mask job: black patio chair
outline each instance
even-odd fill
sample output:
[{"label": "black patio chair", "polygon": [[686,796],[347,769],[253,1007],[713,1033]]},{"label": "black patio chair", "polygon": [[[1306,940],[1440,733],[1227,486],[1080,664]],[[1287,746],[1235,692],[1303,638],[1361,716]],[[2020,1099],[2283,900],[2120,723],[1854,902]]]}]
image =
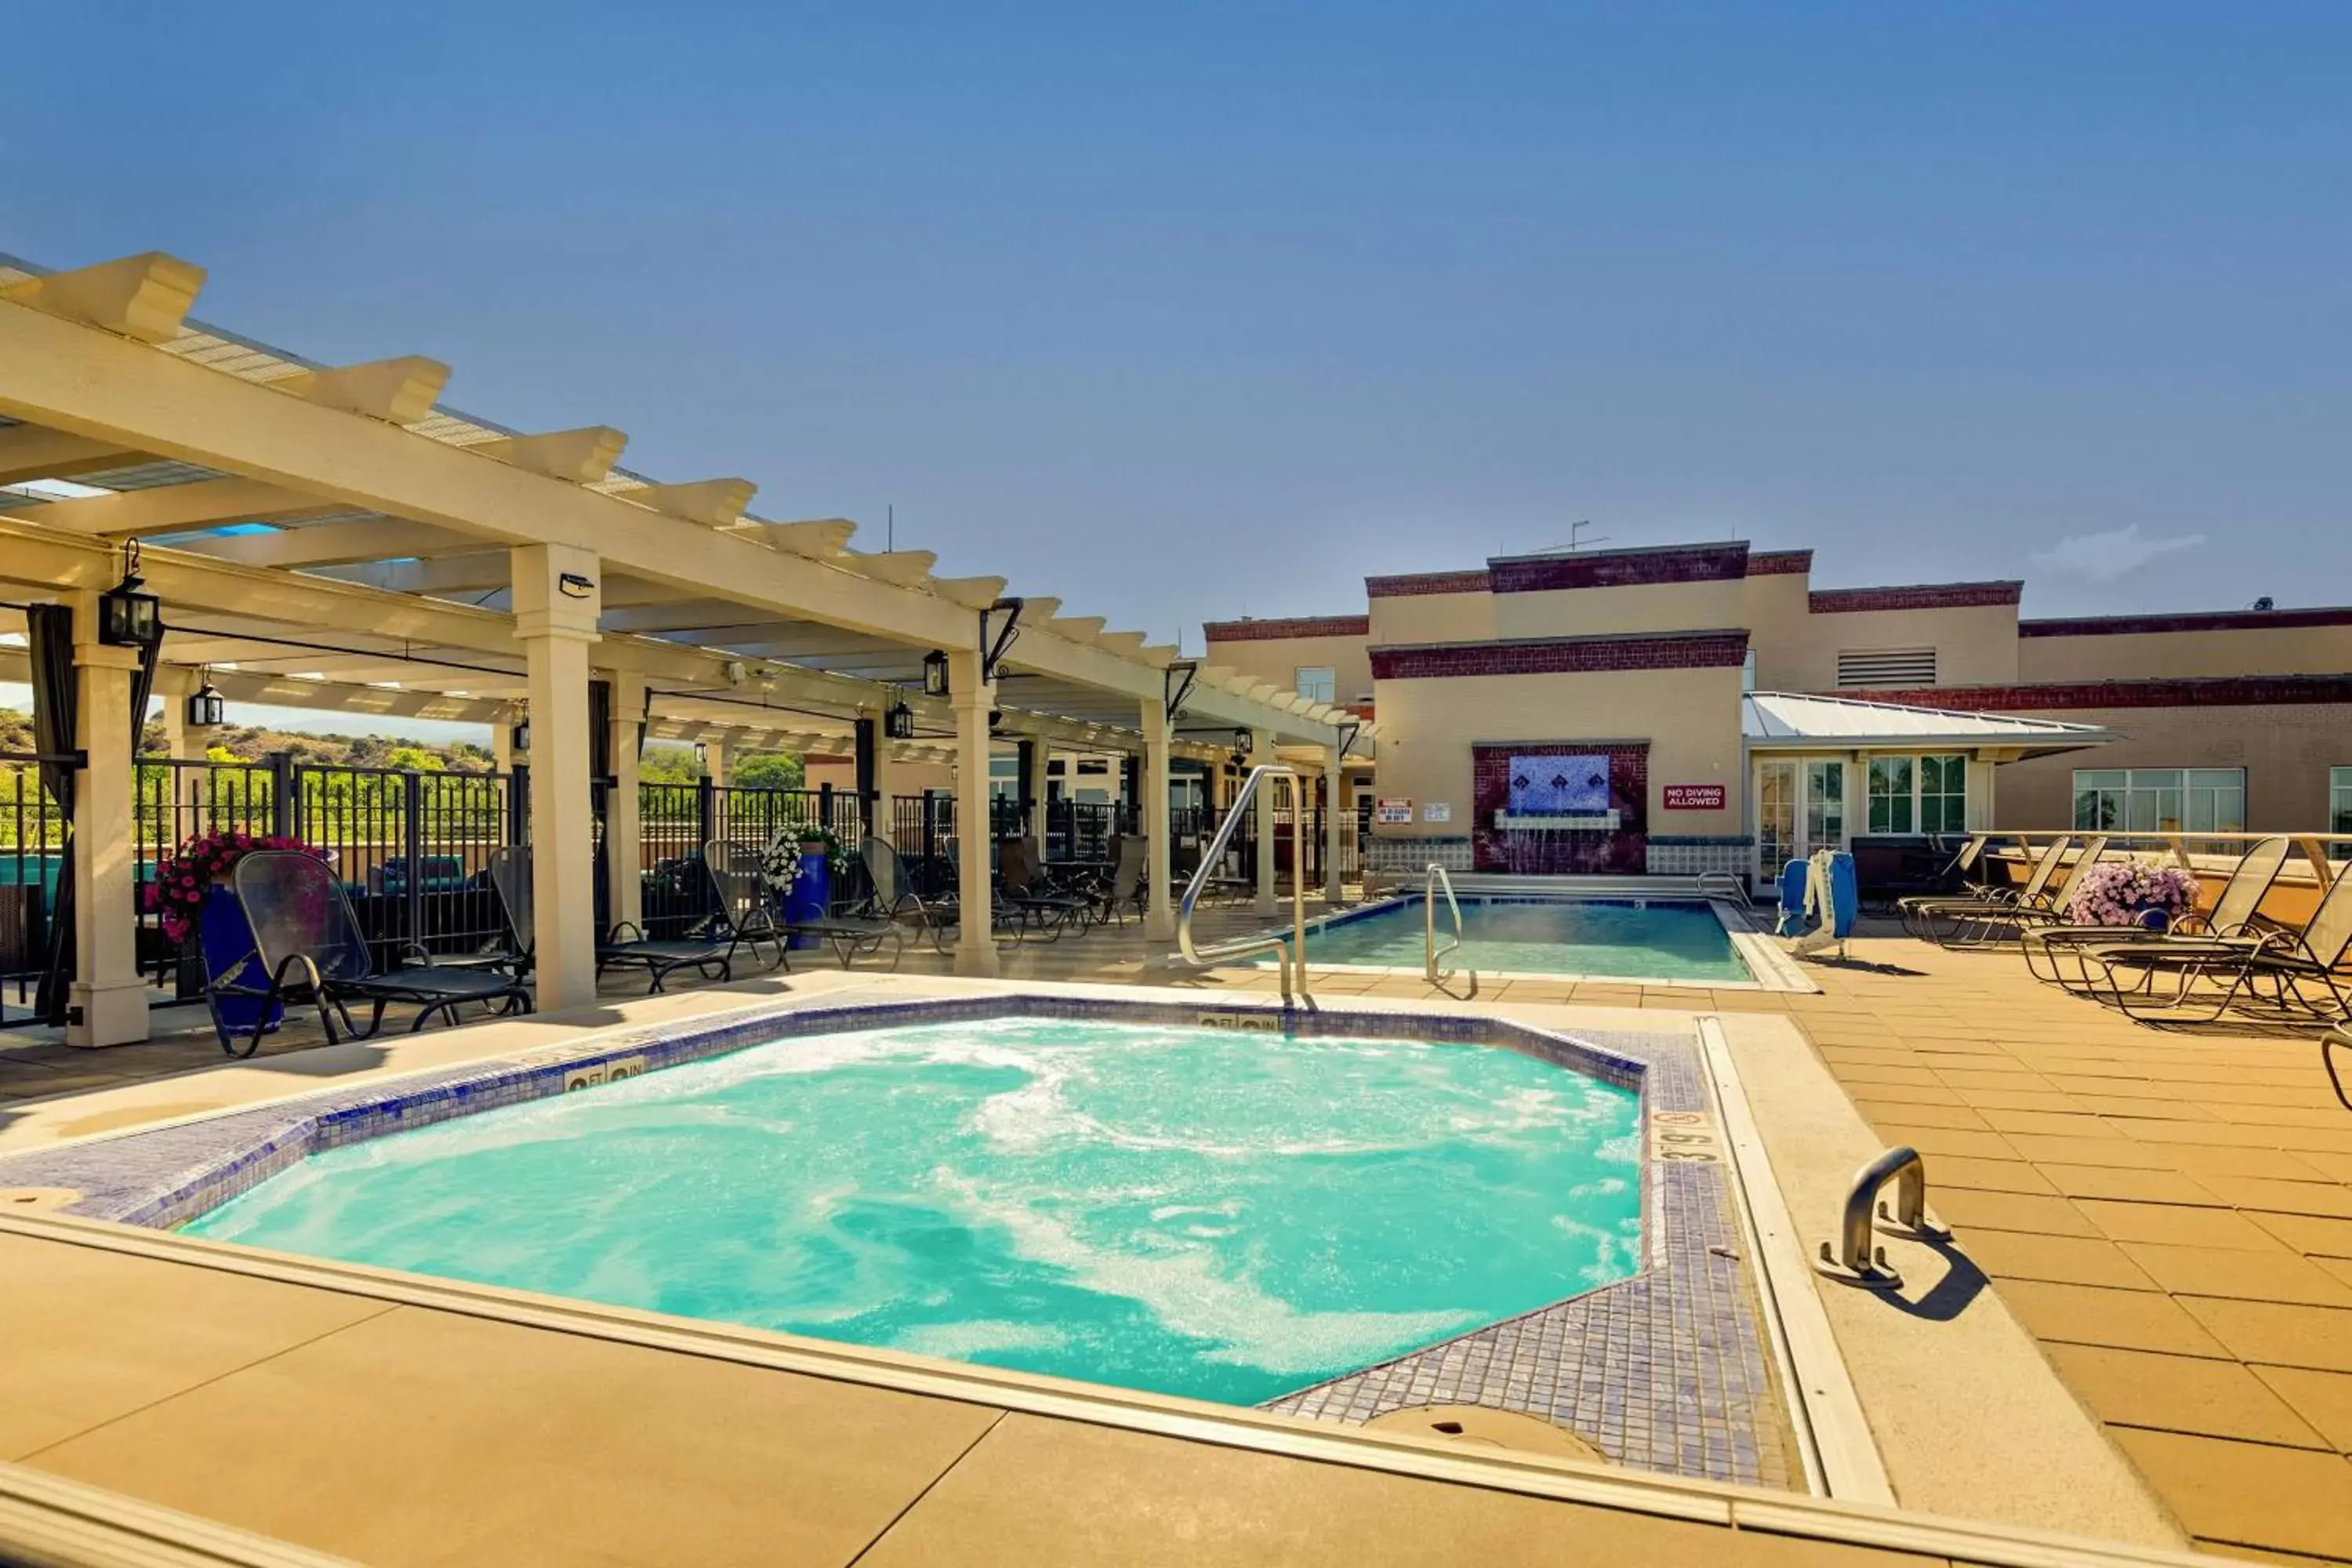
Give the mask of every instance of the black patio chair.
[{"label": "black patio chair", "polygon": [[[454,1026],[459,1008],[477,1003],[503,1016],[530,1013],[533,999],[517,973],[490,967],[436,965],[420,947],[404,946],[410,963],[380,973],[341,881],[322,860],[296,850],[258,850],[245,855],[231,871],[231,888],[252,932],[254,950],[206,987],[216,1032],[225,1053],[251,1057],[280,1004],[308,1002],[316,1006],[328,1043],[371,1037],[381,1029],[389,1005],[415,1005],[419,1010],[408,1027],[414,1033],[436,1015]],[[215,1002],[229,995],[258,1000],[253,1033],[240,1050]],[[250,961],[268,978],[259,986],[237,981]],[[370,1015],[362,1026],[350,1014],[352,1003],[367,1004]]]},{"label": "black patio chair", "polygon": [[[600,938],[595,947],[595,972],[599,980],[609,968],[643,968],[648,973],[648,994],[664,991],[668,975],[681,969],[693,969],[706,980],[721,983],[730,978],[734,944],[705,936],[667,940],[646,940],[633,923],[622,921]],[[510,847],[492,852],[490,872],[517,962],[526,973],[533,964],[535,902],[530,847]],[[624,931],[639,931],[635,938],[623,937]]]},{"label": "black patio chair", "polygon": [[859,856],[866,868],[869,887],[868,900],[861,913],[913,926],[928,933],[935,952],[945,952],[947,933],[955,924],[939,906],[923,899],[915,889],[914,879],[896,847],[881,837],[869,836],[860,843]]},{"label": "black patio chair", "polygon": [[762,872],[761,853],[741,846],[716,838],[706,844],[703,858],[718,902],[717,919],[756,952],[761,941],[774,941],[780,961],[788,971],[787,942],[793,936],[810,936],[831,947],[845,969],[857,955],[879,952],[886,942],[892,947],[894,969],[903,952],[904,935],[895,920],[850,914],[788,921],[778,914]]}]

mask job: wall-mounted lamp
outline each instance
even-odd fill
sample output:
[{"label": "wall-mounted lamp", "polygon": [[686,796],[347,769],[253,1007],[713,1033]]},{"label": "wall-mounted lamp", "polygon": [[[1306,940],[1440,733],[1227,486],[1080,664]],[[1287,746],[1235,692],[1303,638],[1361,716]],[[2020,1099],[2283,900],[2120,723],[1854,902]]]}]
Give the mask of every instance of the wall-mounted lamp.
[{"label": "wall-mounted lamp", "polygon": [[941,650],[934,649],[922,659],[923,690],[927,698],[944,698],[950,695],[949,668],[949,657]]},{"label": "wall-mounted lamp", "polygon": [[514,724],[510,731],[510,748],[517,752],[528,752],[530,745],[530,726],[527,719]]},{"label": "wall-mounted lamp", "polygon": [[894,703],[885,713],[885,732],[887,737],[893,740],[911,740],[915,732],[914,715],[910,706],[900,700]]}]

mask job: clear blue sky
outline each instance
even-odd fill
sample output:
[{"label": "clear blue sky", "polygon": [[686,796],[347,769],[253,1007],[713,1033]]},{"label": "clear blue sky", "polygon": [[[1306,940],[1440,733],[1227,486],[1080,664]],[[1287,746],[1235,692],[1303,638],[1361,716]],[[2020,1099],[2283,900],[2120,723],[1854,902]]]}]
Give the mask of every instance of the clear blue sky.
[{"label": "clear blue sky", "polygon": [[2168,4],[915,5],[635,4],[168,6],[83,0],[12,12],[0,247],[63,266],[160,247],[213,268],[200,314],[322,359],[424,353],[453,363],[452,403],[524,428],[610,422],[633,434],[629,462],[671,479],[742,473],[769,517],[856,516],[872,548],[894,503],[899,542],[1193,647],[1202,618],[1355,608],[1364,573],[1444,568],[1560,541],[1576,518],[1621,544],[1728,536],[1819,548],[1817,584],[2028,576],[2028,614],[2351,599],[2352,5]]}]

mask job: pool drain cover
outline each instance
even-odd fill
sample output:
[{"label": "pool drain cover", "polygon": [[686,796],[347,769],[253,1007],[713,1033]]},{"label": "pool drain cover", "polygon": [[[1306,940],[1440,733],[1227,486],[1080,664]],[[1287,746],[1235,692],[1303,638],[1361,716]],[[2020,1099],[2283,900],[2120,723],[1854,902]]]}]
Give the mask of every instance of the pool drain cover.
[{"label": "pool drain cover", "polygon": [[1475,1406],[1455,1405],[1427,1405],[1389,1411],[1366,1422],[1368,1428],[1390,1433],[1434,1438],[1466,1445],[1607,1464],[1607,1457],[1595,1446],[1569,1429],[1532,1415]]}]

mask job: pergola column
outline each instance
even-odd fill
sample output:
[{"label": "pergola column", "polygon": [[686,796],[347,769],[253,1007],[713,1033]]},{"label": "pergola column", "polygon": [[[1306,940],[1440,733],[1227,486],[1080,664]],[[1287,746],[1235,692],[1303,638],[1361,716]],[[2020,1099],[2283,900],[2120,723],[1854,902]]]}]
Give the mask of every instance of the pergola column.
[{"label": "pergola column", "polygon": [[[1277,911],[1276,870],[1279,837],[1274,819],[1274,796],[1270,787],[1261,786],[1254,798],[1255,816],[1255,894],[1253,908],[1257,914],[1271,915]],[[1260,729],[1252,731],[1251,763],[1255,766],[1272,764],[1276,760],[1276,738],[1271,731]],[[1303,868],[1294,868],[1294,875],[1303,875]]]},{"label": "pergola column", "polygon": [[513,742],[513,722],[502,720],[491,726],[494,772],[503,775],[510,775],[518,760],[528,763],[528,753],[518,752]]},{"label": "pergola column", "polygon": [[991,734],[989,719],[994,706],[992,688],[983,682],[980,653],[976,650],[950,654],[950,700],[955,718],[957,748],[956,813],[960,918],[954,972],[966,976],[992,976],[998,973],[998,957],[992,936],[993,880],[991,856],[990,779]]},{"label": "pergola column", "polygon": [[1342,898],[1341,858],[1343,814],[1340,805],[1343,791],[1343,767],[1340,751],[1336,746],[1325,750],[1324,787],[1324,897],[1327,904],[1337,906]]},{"label": "pergola column", "polygon": [[1144,743],[1140,783],[1142,830],[1148,838],[1144,934],[1148,942],[1171,942],[1175,937],[1175,920],[1171,899],[1172,858],[1171,794],[1171,724],[1164,700],[1148,697],[1139,704],[1139,725]]},{"label": "pergola column", "polygon": [[137,970],[131,712],[131,682],[141,659],[137,648],[102,645],[98,639],[97,595],[84,591],[72,596],[79,716],[76,745],[88,758],[76,782],[73,816],[76,973],[69,988],[66,1043],[79,1047],[103,1047],[149,1038],[148,998]]},{"label": "pergola column", "polygon": [[[594,996],[593,832],[589,774],[590,749],[587,700],[590,645],[597,641],[599,561],[594,553],[571,546],[544,544],[513,547],[510,565],[517,632],[525,647],[531,732],[530,786],[537,1003],[542,1011],[589,1004]],[[575,596],[580,581],[588,584],[584,596]]]},{"label": "pergola column", "polygon": [[730,763],[730,742],[721,735],[714,734],[701,742],[703,773],[713,788],[727,788]]},{"label": "pergola column", "polygon": [[[191,762],[205,761],[223,727],[187,722],[188,696],[182,694],[163,695],[160,718],[163,737],[163,754],[169,759]],[[183,839],[209,826],[202,819],[209,801],[206,774],[199,770],[173,770],[173,786],[165,792],[176,809],[170,831]]]},{"label": "pergola column", "polygon": [[607,908],[613,923],[643,929],[643,850],[640,809],[639,738],[645,708],[646,683],[641,675],[626,671],[598,672],[595,678],[607,680],[611,689],[609,753],[613,773],[607,796],[605,817]]}]

